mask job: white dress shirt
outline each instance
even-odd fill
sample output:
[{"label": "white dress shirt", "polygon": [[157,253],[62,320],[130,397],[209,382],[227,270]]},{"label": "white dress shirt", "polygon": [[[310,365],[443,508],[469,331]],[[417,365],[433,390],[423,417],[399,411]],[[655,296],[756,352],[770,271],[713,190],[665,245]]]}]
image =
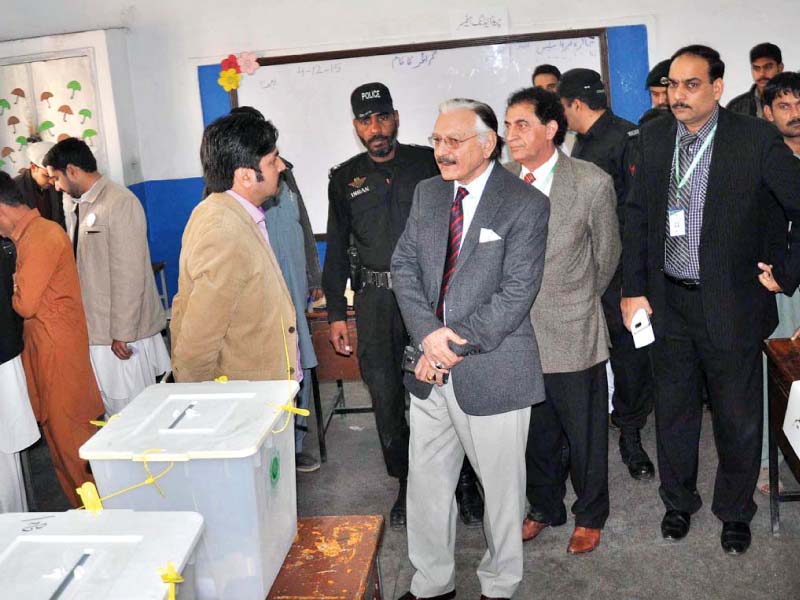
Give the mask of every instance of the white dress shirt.
[{"label": "white dress shirt", "polygon": [[[532,185],[537,189],[549,197],[557,161],[558,161],[558,151],[554,150],[553,155],[544,163],[532,172],[535,179]],[[523,165],[520,172],[520,178],[524,180],[525,176],[532,171]]]},{"label": "white dress shirt", "polygon": [[469,193],[462,201],[463,221],[461,244],[462,247],[468,232],[479,202],[488,180],[495,165],[495,161],[493,159],[487,168],[469,184],[465,185],[457,181],[454,182],[453,195],[454,200],[459,187],[465,187]]}]

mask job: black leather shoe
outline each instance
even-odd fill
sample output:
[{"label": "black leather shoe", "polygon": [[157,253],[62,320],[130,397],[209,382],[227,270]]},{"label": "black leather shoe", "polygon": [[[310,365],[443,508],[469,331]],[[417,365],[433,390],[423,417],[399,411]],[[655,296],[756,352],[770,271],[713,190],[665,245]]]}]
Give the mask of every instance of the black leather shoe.
[{"label": "black leather shoe", "polygon": [[723,523],[721,538],[721,546],[726,553],[733,555],[737,555],[745,553],[751,544],[751,531],[748,523],[742,522],[729,521]]},{"label": "black leather shoe", "polygon": [[654,466],[646,452],[643,448],[641,442],[640,431],[636,429],[621,431],[619,441],[620,452],[623,463],[627,465],[631,477],[637,480],[649,480],[653,479],[655,470]]},{"label": "black leather shoe", "polygon": [[398,496],[390,512],[390,528],[397,530],[404,529],[406,526],[406,503],[407,479],[401,479],[399,483],[399,489]]},{"label": "black leather shoe", "polygon": [[688,533],[690,528],[691,518],[689,513],[683,511],[673,510],[668,510],[662,520],[661,525],[661,532],[664,539],[672,541],[677,541],[683,539]]},{"label": "black leather shoe", "polygon": [[477,477],[468,461],[465,462],[462,468],[455,494],[461,520],[467,527],[474,528],[481,527],[483,522],[484,502],[479,490],[478,485]]},{"label": "black leather shoe", "polygon": [[431,597],[418,597],[414,595],[409,591],[402,595],[398,600],[450,600],[456,597],[456,593],[454,589],[453,591],[443,594]]}]

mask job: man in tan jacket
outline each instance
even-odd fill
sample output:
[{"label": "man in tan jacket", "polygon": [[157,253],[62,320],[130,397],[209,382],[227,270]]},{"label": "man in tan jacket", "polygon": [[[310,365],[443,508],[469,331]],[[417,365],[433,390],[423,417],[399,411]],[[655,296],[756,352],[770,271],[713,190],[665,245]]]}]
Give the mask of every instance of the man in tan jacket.
[{"label": "man in tan jacket", "polygon": [[200,153],[208,195],[194,210],[184,231],[179,266],[179,290],[174,299],[171,326],[173,345],[173,370],[177,382],[207,381],[223,375],[231,379],[252,380],[276,380],[302,377],[297,341],[295,310],[275,256],[270,246],[263,212],[260,207],[267,198],[277,194],[280,174],[285,168],[276,146],[278,131],[269,121],[228,115],[211,123],[204,132]]},{"label": "man in tan jacket", "polygon": [[57,188],[74,198],[71,237],[81,283],[81,290],[87,321],[92,364],[102,395],[106,411],[109,415],[119,412],[148,385],[155,383],[157,375],[169,369],[169,358],[161,333],[166,325],[166,316],[156,290],[147,239],[146,219],[141,203],[128,189],[113,182],[98,172],[95,157],[84,142],[75,138],[69,138],[60,142],[48,151],[43,161]]}]

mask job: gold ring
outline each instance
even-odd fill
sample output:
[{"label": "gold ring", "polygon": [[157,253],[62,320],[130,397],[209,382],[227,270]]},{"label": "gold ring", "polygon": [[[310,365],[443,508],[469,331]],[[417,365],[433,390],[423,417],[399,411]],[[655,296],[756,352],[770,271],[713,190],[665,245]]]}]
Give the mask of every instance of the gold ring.
[{"label": "gold ring", "polygon": [[430,376],[430,374],[427,378],[427,379],[429,382],[433,382],[435,380],[435,376]]}]

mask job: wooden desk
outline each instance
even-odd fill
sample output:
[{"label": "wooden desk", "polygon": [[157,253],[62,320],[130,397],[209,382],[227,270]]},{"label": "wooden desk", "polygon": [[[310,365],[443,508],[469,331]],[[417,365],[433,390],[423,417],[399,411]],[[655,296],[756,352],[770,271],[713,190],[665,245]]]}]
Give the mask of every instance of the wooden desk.
[{"label": "wooden desk", "polygon": [[[345,414],[370,412],[374,409],[370,406],[347,407],[343,385],[343,381],[357,381],[362,380],[357,358],[358,340],[355,313],[351,308],[347,313],[347,324],[352,352],[351,356],[344,356],[336,353],[330,342],[330,330],[327,311],[315,311],[307,313],[314,349],[318,360],[318,366],[312,369],[312,384],[321,462],[327,461],[326,431],[334,414]],[[322,411],[319,382],[336,381],[337,391],[334,397],[332,410],[326,417]]]},{"label": "wooden desk", "polygon": [[266,600],[307,600],[313,598],[323,598],[327,600],[382,600],[382,594],[378,553],[384,529],[384,518],[379,515],[335,516],[299,518],[297,535]]},{"label": "wooden desk", "polygon": [[764,348],[767,358],[768,386],[768,432],[769,460],[770,486],[770,509],[773,535],[779,532],[779,502],[800,501],[800,492],[780,492],[778,480],[778,447],[782,451],[787,463],[795,477],[800,481],[800,461],[782,430],[790,391],[793,382],[800,379],[800,343],[783,338],[764,341]]}]

